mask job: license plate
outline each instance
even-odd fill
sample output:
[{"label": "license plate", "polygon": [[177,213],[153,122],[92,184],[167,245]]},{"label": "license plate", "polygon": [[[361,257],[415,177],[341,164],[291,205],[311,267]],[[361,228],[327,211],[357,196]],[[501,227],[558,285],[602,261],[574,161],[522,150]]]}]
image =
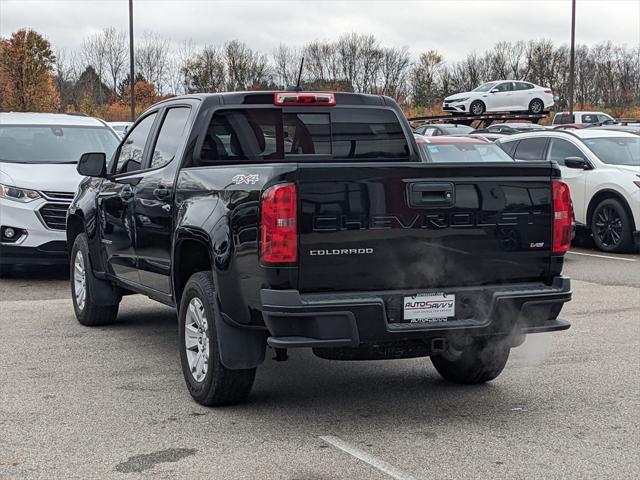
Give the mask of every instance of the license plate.
[{"label": "license plate", "polygon": [[455,316],[455,294],[437,293],[425,293],[404,297],[403,310],[405,322],[416,323],[433,323],[446,321]]}]

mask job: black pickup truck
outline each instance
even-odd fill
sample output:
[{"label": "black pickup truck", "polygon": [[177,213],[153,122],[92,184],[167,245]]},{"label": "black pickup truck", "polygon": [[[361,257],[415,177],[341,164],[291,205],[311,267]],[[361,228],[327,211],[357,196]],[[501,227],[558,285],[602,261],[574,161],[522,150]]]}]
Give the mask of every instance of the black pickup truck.
[{"label": "black pickup truck", "polygon": [[166,100],[148,109],[129,131],[109,163],[103,153],[87,153],[81,157],[77,171],[86,176],[68,212],[67,225],[73,302],[76,316],[82,325],[100,325],[115,321],[121,296],[136,292],[178,309],[182,371],[192,397],[203,405],[235,404],[246,399],[268,346],[277,360],[285,360],[289,348],[310,348],[321,358],[351,360],[429,357],[442,377],[458,383],[481,383],[495,378],[502,372],[512,348],[522,343],[526,334],[567,329],[570,325],[557,317],[564,303],[571,299],[570,280],[560,274],[571,234],[571,199],[556,164],[548,162],[430,163],[422,160],[409,125],[396,102],[387,97],[342,93],[282,92],[247,92],[184,96]]}]

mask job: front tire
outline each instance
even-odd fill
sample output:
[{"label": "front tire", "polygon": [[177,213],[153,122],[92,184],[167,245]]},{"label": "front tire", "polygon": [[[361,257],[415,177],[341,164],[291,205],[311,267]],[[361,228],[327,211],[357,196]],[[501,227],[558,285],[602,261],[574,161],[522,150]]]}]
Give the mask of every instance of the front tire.
[{"label": "front tire", "polygon": [[102,287],[92,274],[89,258],[89,251],[87,239],[85,234],[81,234],[76,237],[71,253],[70,270],[70,279],[73,305],[75,314],[79,323],[86,326],[96,326],[109,324],[116,320],[119,306],[118,302],[112,305],[100,305],[96,303],[96,289]]},{"label": "front tire", "polygon": [[199,272],[192,275],[186,284],[182,298],[179,312],[180,354],[183,373],[189,391],[194,400],[205,406],[219,406],[239,404],[247,399],[253,384],[256,372],[255,368],[235,370],[228,369],[222,364],[219,350],[215,314],[216,296],[211,272]]},{"label": "front tire", "polygon": [[534,114],[539,114],[543,112],[544,108],[544,102],[541,100],[536,98],[531,101],[528,108],[529,113]]},{"label": "front tire", "polygon": [[475,116],[479,116],[486,112],[486,106],[483,101],[478,100],[474,100],[470,105],[469,110],[471,114]]},{"label": "front tire", "polygon": [[597,247],[601,250],[607,252],[622,252],[631,251],[634,245],[632,234],[631,222],[626,210],[619,200],[612,198],[604,200],[597,205],[593,212],[591,220],[591,229],[594,241]]},{"label": "front tire", "polygon": [[504,339],[496,338],[476,338],[461,351],[431,357],[431,361],[438,372],[445,380],[460,384],[480,384],[497,378],[503,370],[507,362],[510,351],[510,346]]}]

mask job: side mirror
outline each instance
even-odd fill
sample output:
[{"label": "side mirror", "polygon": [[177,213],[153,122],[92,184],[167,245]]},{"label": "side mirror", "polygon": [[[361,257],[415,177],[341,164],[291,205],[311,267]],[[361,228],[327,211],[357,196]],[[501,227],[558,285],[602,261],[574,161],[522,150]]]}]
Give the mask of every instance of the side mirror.
[{"label": "side mirror", "polygon": [[592,169],[591,164],[586,160],[580,157],[568,157],[564,159],[565,166],[569,168],[575,169],[588,170]]},{"label": "side mirror", "polygon": [[491,88],[490,93],[498,93],[499,91],[499,89],[495,88],[493,89],[492,90]]},{"label": "side mirror", "polygon": [[81,156],[76,168],[79,174],[83,176],[94,177],[99,177],[103,178],[106,177],[106,154],[102,152],[95,152],[91,153],[86,153]]}]

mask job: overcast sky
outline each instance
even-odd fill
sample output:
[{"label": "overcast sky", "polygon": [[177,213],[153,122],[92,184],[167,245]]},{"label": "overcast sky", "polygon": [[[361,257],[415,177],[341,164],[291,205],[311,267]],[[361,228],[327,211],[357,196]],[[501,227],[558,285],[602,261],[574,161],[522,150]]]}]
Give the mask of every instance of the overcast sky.
[{"label": "overcast sky", "polygon": [[[449,60],[459,59],[472,50],[483,51],[501,40],[523,40],[549,38],[560,43],[568,43],[570,34],[571,0],[352,0],[334,1],[302,0],[134,0],[134,15],[136,35],[152,30],[170,39],[177,45],[190,38],[198,45],[223,43],[234,38],[242,41],[252,48],[268,53],[281,42],[297,46],[316,39],[335,39],[341,34],[353,31],[373,34],[388,46],[408,46],[413,55],[429,49],[437,49]],[[0,35],[5,36],[20,28],[29,27],[43,33],[56,48],[77,49],[85,35],[112,26],[123,30],[128,28],[128,0],[0,0]],[[578,0],[576,37],[578,43],[592,44],[607,40],[631,46],[640,43],[640,0]]]}]

